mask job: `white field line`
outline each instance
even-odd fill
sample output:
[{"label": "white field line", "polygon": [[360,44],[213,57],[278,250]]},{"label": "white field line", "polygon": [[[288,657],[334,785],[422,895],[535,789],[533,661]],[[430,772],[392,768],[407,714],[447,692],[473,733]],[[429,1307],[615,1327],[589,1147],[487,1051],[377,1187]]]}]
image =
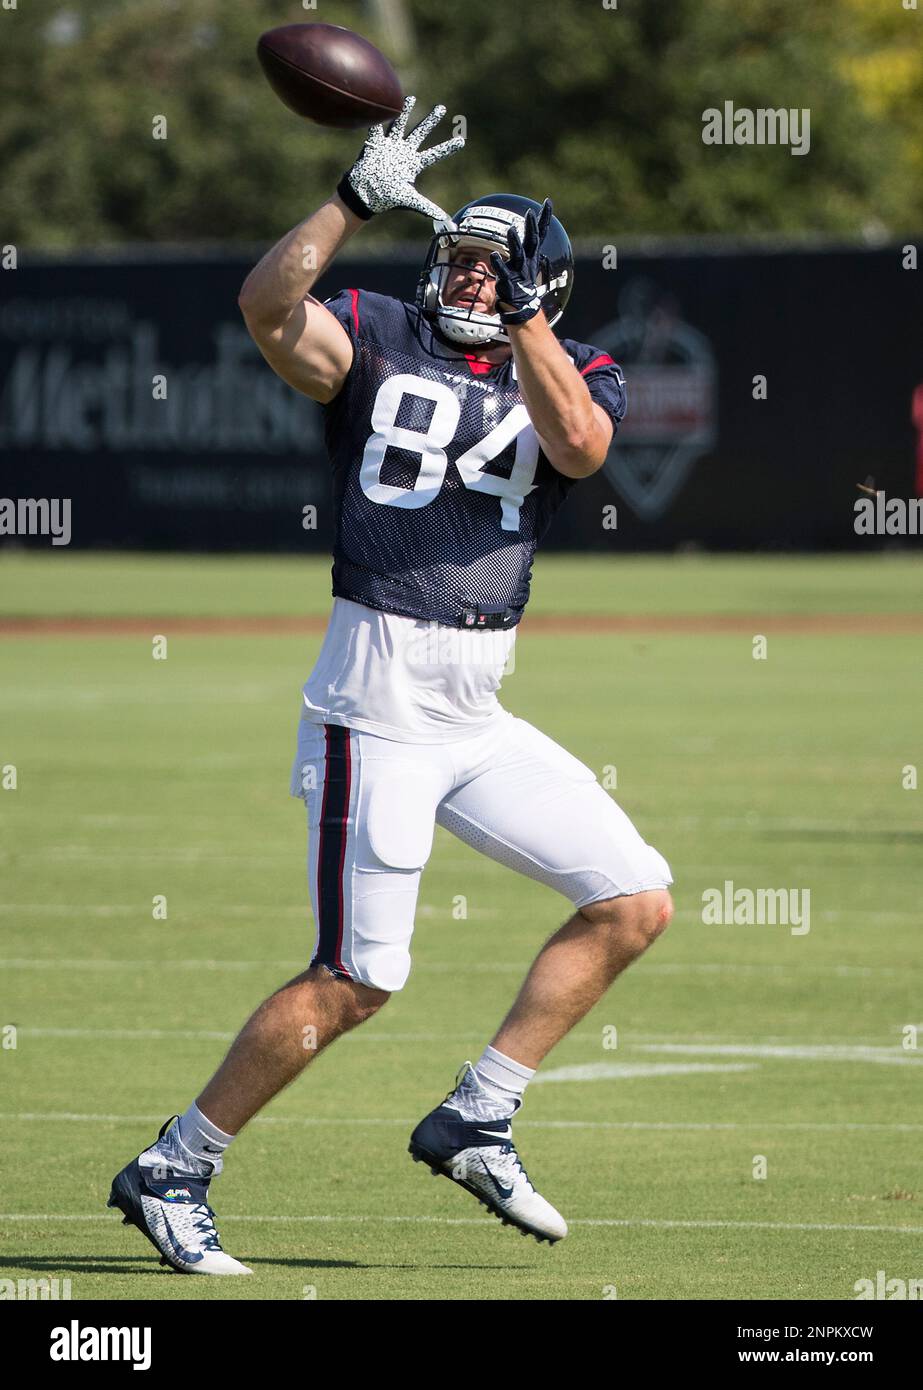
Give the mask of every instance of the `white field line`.
[{"label": "white field line", "polygon": [[[923,1049],[917,1053],[903,1050],[897,1041],[891,1045],[859,1043],[818,1043],[779,1038],[734,1041],[720,1035],[699,1034],[687,1039],[679,1035],[622,1035],[620,1050],[630,1051],[827,1061],[853,1061],[879,1063],[923,1062]],[[93,1028],[79,1027],[29,1026],[17,1028],[18,1036],[24,1038],[94,1039],[127,1041],[172,1040],[232,1041],[237,1034],[236,1030]],[[401,1043],[481,1043],[484,1035],[430,1031],[402,1032],[357,1030],[343,1035],[337,1042],[378,1044]],[[601,1038],[595,1033],[569,1034],[561,1043],[599,1044]],[[587,1066],[610,1065],[606,1063],[588,1063]],[[539,1073],[536,1081],[548,1074]]]},{"label": "white field line", "polygon": [[[614,1228],[687,1229],[757,1230],[787,1232],[829,1232],[870,1233],[896,1235],[923,1235],[923,1226],[896,1226],[835,1223],[816,1223],[716,1220],[684,1220],[625,1218],[573,1218],[568,1221],[569,1226]],[[489,1217],[452,1218],[426,1215],[360,1214],[238,1215],[222,1212],[221,1223],[238,1222],[253,1224],[324,1223],[359,1224],[420,1224],[458,1226],[479,1226],[499,1232],[501,1228]],[[111,1216],[100,1213],[0,1213],[0,1222],[105,1222],[114,1224],[121,1219],[118,1213]]]},{"label": "white field line", "polygon": [[[124,959],[96,958],[64,959],[50,957],[46,958],[0,958],[0,969],[133,970],[164,969],[230,971],[275,967],[282,969],[306,969],[307,959],[284,959],[238,960],[202,958]],[[745,974],[786,973],[800,976],[808,973],[847,977],[898,976],[907,980],[913,973],[905,967],[790,964],[691,963],[685,964],[642,964],[637,968],[650,973],[685,974],[720,973]],[[412,968],[418,973],[485,974],[513,973],[525,976],[532,959],[519,962],[416,962]]]},{"label": "white field line", "polygon": [[[63,917],[69,924],[84,917],[146,917],[150,915],[150,903],[143,898],[135,902],[87,902],[78,906],[62,902],[0,902],[0,916],[45,917]],[[209,906],[209,917],[308,917],[307,903],[232,902]],[[857,908],[832,908],[814,914],[820,922],[839,922],[844,917],[859,917],[865,922],[900,922],[916,920],[917,913],[912,908],[905,911]],[[417,917],[451,916],[452,907],[447,900],[445,904],[428,902],[417,903]],[[673,915],[674,925],[684,922],[701,924],[701,910],[694,908],[677,908]],[[472,908],[468,905],[468,917],[499,917],[502,908]],[[166,851],[168,858],[198,856],[200,851]],[[145,859],[156,858],[153,852],[145,851]],[[196,905],[195,916],[202,916],[202,910]]]},{"label": "white field line", "polygon": [[913,973],[905,967],[896,967],[848,965],[815,965],[793,961],[786,964],[766,963],[664,963],[642,964],[641,968],[653,973],[676,974],[706,974],[723,973],[742,974],[782,973],[795,974],[817,973],[844,977],[895,976],[906,978]]},{"label": "white field line", "polygon": [[[0,903],[0,917],[62,919],[68,927],[82,919],[150,919],[151,910],[150,901],[140,899],[132,904],[68,904]],[[196,920],[235,919],[265,919],[308,920],[310,915],[308,905],[238,903],[209,905],[206,910],[197,906],[191,914]],[[919,914],[913,911],[900,912],[862,911],[854,913],[867,923],[917,919]],[[452,906],[447,900],[445,904],[417,903],[416,914],[417,918],[455,920],[452,916]],[[473,906],[468,904],[467,919],[496,918],[503,915],[501,908]],[[700,924],[700,911],[693,909],[677,909],[674,914],[674,924],[685,922]],[[838,911],[815,913],[817,920],[833,923],[846,914]]]},{"label": "white field line", "polygon": [[20,1038],[56,1038],[63,1039],[74,1038],[127,1041],[168,1040],[232,1041],[236,1035],[233,1031],[145,1029],[134,1030],[117,1028],[105,1029],[50,1027],[20,1028],[16,1029]]},{"label": "white field line", "polygon": [[[21,693],[17,691],[4,692],[0,698],[0,707],[11,709],[23,708],[28,709],[47,707],[60,708],[62,702],[89,708],[126,705],[150,705],[152,698],[150,687],[127,686],[87,691],[44,687]],[[156,697],[157,705],[200,705],[212,703],[216,699],[214,690],[204,690],[198,687],[171,688],[158,684]],[[262,702],[273,700],[285,691],[281,684],[264,685],[250,684],[234,687],[236,700]]]},{"label": "white field line", "polygon": [[874,920],[879,921],[909,919],[919,920],[919,909],[897,910],[865,909],[856,907],[852,908],[829,909],[821,911],[818,915],[820,920],[827,922],[836,922],[844,918],[857,917],[864,921]]},{"label": "white field line", "polygon": [[[758,832],[769,830],[819,831],[833,833],[847,832],[860,835],[867,831],[868,826],[849,820],[818,819],[795,817],[766,817],[758,816],[751,821],[746,817],[713,817],[708,819],[715,825],[721,828],[749,828]],[[908,824],[902,823],[898,825],[887,825],[880,828],[886,831],[894,830],[900,833],[910,833],[923,834],[923,825],[916,823]]]},{"label": "white field line", "polygon": [[[220,851],[201,847],[169,848],[150,850],[132,849],[130,856],[131,864],[197,864],[204,861],[220,864],[260,865],[275,862],[292,864],[292,854],[280,852],[268,852],[261,854],[229,854],[225,845]],[[63,864],[72,863],[117,863],[124,869],[128,857],[124,851],[112,851],[106,852],[87,849],[82,846],[65,846],[48,847],[41,850],[22,850],[17,852],[17,859]],[[0,857],[0,863],[7,861],[11,856],[5,854]]]},{"label": "white field line", "polygon": [[[28,917],[41,916],[65,918],[69,926],[83,918],[137,918],[147,921],[151,920],[152,905],[149,899],[129,904],[81,904],[77,906],[65,904],[50,904],[10,903],[0,904],[0,916],[18,916]],[[295,918],[308,918],[309,912],[307,906],[276,906],[269,904],[225,904],[207,908],[209,918],[264,916]],[[204,913],[198,907],[193,915],[198,921]]]},{"label": "white field line", "polygon": [[297,970],[307,968],[307,959],[295,960],[266,959],[262,960],[248,960],[167,958],[157,961],[153,960],[93,958],[66,959],[50,958],[10,958],[0,960],[0,969],[15,969],[32,970],[58,969],[69,972],[80,970],[117,970],[136,971],[171,968],[182,970],[241,971],[271,967],[276,969]]},{"label": "white field line", "polygon": [[798,1060],[844,1062],[865,1062],[898,1065],[923,1064],[923,1053],[914,1054],[899,1047],[820,1044],[809,1045],[797,1044],[781,1045],[777,1044],[677,1043],[636,1043],[636,1049],[644,1052],[675,1053],[717,1056],[751,1057]]},{"label": "white field line", "polygon": [[[923,1124],[899,1122],[781,1122],[760,1120],[724,1122],[547,1120],[518,1119],[517,1126],[538,1129],[567,1129],[613,1131],[745,1132],[770,1130],[800,1132],[878,1132],[923,1133]],[[162,1124],[166,1112],[136,1115],[74,1112],[0,1112],[0,1120],[19,1122],[67,1122],[105,1124]],[[257,1115],[250,1124],[309,1127],[375,1127],[382,1126],[413,1127],[420,1118],[400,1118],[269,1116]]]},{"label": "white field line", "polygon": [[[133,847],[129,853],[76,844],[48,845],[38,849],[17,849],[16,854],[18,860],[51,864],[117,864],[123,869],[127,861],[133,865],[196,865],[204,863],[256,866],[293,861],[293,852],[268,849],[261,853],[229,853],[227,843],[219,846],[164,846],[156,848]],[[495,868],[493,861],[472,859],[453,864],[437,863],[440,870],[463,871],[466,878],[490,874]],[[764,860],[742,861],[737,858],[732,865],[736,878],[763,879],[768,871]],[[852,910],[866,921],[912,918],[914,913],[869,908]],[[728,875],[729,863],[710,866],[697,862],[689,866],[689,873],[707,874],[720,882]],[[836,868],[840,876],[853,872],[868,876],[865,864],[844,862]],[[700,922],[701,909],[680,908],[677,917],[707,928]],[[812,872],[811,865],[795,866],[789,864],[789,877],[794,869],[802,880]],[[2,851],[0,855],[0,864],[11,864],[13,851]],[[682,861],[673,861],[677,873],[682,871]],[[300,849],[294,852],[297,860],[302,858]],[[566,916],[566,908],[554,915]],[[760,930],[750,926],[749,931]]]},{"label": "white field line", "polygon": [[[49,1027],[19,1028],[18,1037],[52,1038],[94,1038],[116,1040],[185,1040],[232,1041],[237,1035],[237,1031],[166,1029],[104,1029]],[[483,1034],[449,1034],[432,1032],[380,1033],[349,1032],[336,1040],[340,1043],[419,1042],[483,1043]]]},{"label": "white field line", "polygon": [[[757,1041],[766,1044],[797,1045],[836,1044],[880,1046],[882,1036],[895,1035],[893,1046],[899,1046],[898,1038],[902,1037],[906,1022],[887,1024],[875,1035],[838,1034],[825,1031],[818,1035],[795,1037],[788,1035],[763,1035],[757,1040],[751,1035],[740,1033],[692,1032],[687,1033],[663,1031],[645,1032],[626,1029],[620,1035],[620,1045],[636,1046],[645,1043],[733,1043],[738,1042],[749,1045]],[[577,1038],[584,1041],[599,1041],[603,1024],[598,1031],[570,1032],[562,1042]],[[923,1033],[923,1023],[914,1025]]]},{"label": "white field line", "polygon": [[[128,853],[79,844],[48,845],[38,849],[20,849],[16,851],[18,860],[51,864],[117,864],[123,869],[127,859],[132,865],[196,865],[203,863],[256,866],[293,861],[293,852],[268,849],[261,853],[229,853],[227,843],[217,846],[164,846],[153,848],[134,847]],[[494,871],[493,861],[472,859],[452,864],[437,862],[440,870],[463,871],[466,877],[488,875]],[[910,919],[914,917],[913,911],[870,909],[854,909],[850,912],[868,922]],[[736,878],[765,878],[767,868],[764,860],[742,861],[736,858],[733,867]],[[727,877],[729,863],[709,866],[697,862],[689,865],[689,871],[719,879]],[[700,920],[701,909],[681,908],[676,916],[706,929]],[[852,872],[867,875],[867,868],[861,863],[843,862],[836,871],[842,876]],[[802,878],[811,874],[811,864],[788,867]],[[0,864],[11,863],[11,851],[0,854]],[[836,922],[838,917],[821,914],[823,921]],[[681,861],[673,863],[678,873],[683,865]],[[301,859],[300,850],[295,852],[296,858]]]},{"label": "white field line", "polygon": [[[45,917],[64,919],[69,928],[84,918],[101,919],[135,919],[151,921],[151,902],[140,900],[133,904],[82,904],[78,907],[65,904],[0,904],[0,916]],[[307,905],[303,906],[237,903],[216,905],[207,909],[208,919],[236,918],[250,919],[279,918],[309,920],[310,912]],[[443,905],[418,903],[415,914],[419,918],[452,920],[452,906],[448,901]],[[467,906],[467,918],[496,917],[500,915],[500,908]],[[191,915],[198,921],[207,913],[197,907]]]},{"label": "white field line", "polygon": [[755,1063],[679,1063],[671,1064],[636,1062],[599,1062],[558,1068],[544,1073],[537,1073],[529,1084],[565,1082],[590,1082],[599,1080],[618,1079],[656,1078],[661,1076],[724,1072],[739,1072],[759,1070]]}]

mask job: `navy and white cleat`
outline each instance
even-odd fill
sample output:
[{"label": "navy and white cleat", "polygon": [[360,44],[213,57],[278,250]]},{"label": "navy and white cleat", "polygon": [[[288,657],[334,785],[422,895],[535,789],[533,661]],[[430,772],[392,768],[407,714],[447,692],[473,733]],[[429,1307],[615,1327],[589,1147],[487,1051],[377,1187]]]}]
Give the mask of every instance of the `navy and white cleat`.
[{"label": "navy and white cleat", "polygon": [[488,1121],[467,1121],[445,1102],[421,1120],[411,1135],[409,1151],[415,1162],[427,1162],[433,1174],[445,1176],[471,1193],[505,1224],[517,1227],[523,1235],[532,1235],[540,1242],[554,1243],[567,1235],[567,1223],[554,1207],[535,1191],[513,1145],[510,1120]]},{"label": "navy and white cleat", "polygon": [[107,1206],[119,1208],[124,1214],[123,1224],[134,1224],[161,1254],[161,1263],[183,1273],[209,1275],[240,1275],[253,1272],[223,1251],[215,1224],[215,1214],[207,1202],[208,1185],[220,1165],[199,1163],[200,1172],[193,1171],[194,1160],[184,1162],[173,1133],[161,1144],[172,1120],[161,1129],[157,1144],[144,1151],[114,1178]]}]

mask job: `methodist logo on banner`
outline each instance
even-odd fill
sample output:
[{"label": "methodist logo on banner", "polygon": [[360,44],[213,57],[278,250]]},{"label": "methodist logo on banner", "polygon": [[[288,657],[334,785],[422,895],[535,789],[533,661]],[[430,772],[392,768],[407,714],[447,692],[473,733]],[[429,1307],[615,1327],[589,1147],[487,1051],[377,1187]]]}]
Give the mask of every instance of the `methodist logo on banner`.
[{"label": "methodist logo on banner", "polygon": [[[13,299],[0,306],[0,446],[25,451],[195,454],[206,453],[285,454],[320,449],[320,418],[313,405],[269,372],[243,326],[220,319],[209,324],[192,347],[183,343],[184,361],[168,361],[158,342],[166,319],[140,316],[128,299],[55,297]],[[174,331],[189,338],[186,319]]]},{"label": "methodist logo on banner", "polygon": [[637,279],[627,283],[618,300],[619,318],[591,335],[589,341],[607,351],[623,369],[627,383],[628,409],[603,468],[609,481],[641,520],[653,521],[666,514],[698,458],[714,447],[717,437],[717,372],[712,348],[703,334],[682,320],[674,299],[649,281]]}]

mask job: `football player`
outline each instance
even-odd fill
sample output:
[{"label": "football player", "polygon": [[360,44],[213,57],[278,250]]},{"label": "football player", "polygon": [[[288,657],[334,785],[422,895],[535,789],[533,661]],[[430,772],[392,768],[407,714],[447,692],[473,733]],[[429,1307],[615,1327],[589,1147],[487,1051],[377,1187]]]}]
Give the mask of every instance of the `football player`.
[{"label": "football player", "polygon": [[[528,597],[533,551],[571,487],[600,469],[627,404],[622,372],[604,351],[554,334],[572,291],[571,245],[550,204],[504,193],[475,198],[450,217],[415,188],[421,171],[462,147],[461,137],[421,149],[446,108],[438,106],[408,134],[412,96],[388,130],[376,125],[336,193],[265,255],[244,283],[239,303],[250,332],[274,372],[323,407],[335,513],[332,615],[317,663],[305,686],[291,788],[308,808],[308,870],[317,935],[310,967],[267,999],[244,1026],[220,1068],[184,1114],[115,1178],[110,1198],[177,1270],[212,1275],[250,1272],[222,1250],[206,1193],[233,1138],[322,1048],[378,1011],[407,980],[417,892],[437,823],[485,855],[558,891],[575,912],[538,953],[506,1017],[476,1062],[465,1062],[449,1095],[412,1130],[409,1153],[473,1194],[503,1221],[550,1243],[567,1235],[565,1219],[532,1185],[514,1147],[511,1122],[541,1061],[665,927],[672,913],[670,869],[582,762],[500,704],[496,695]],[[350,287],[321,302],[310,291],[342,247],[374,217],[394,208],[410,208],[432,219],[434,231],[413,303]]]}]

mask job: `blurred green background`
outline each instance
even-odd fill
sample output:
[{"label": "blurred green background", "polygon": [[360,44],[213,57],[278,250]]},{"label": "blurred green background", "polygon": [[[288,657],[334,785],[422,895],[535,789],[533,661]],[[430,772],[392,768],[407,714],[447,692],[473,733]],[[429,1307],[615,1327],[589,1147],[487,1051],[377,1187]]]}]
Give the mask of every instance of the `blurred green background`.
[{"label": "blurred green background", "polygon": [[[257,36],[282,23],[320,21],[356,29],[384,49],[422,112],[441,100],[449,115],[467,118],[468,148],[429,177],[430,195],[452,209],[479,192],[509,187],[541,199],[553,169],[555,198],[568,209],[568,229],[580,239],[632,235],[818,233],[876,238],[896,235],[923,222],[923,19],[896,0],[847,0],[806,6],[802,0],[621,0],[611,9],[594,0],[542,0],[516,5],[469,0],[461,7],[427,0],[322,0],[314,10],[289,0],[46,0],[0,11],[0,168],[3,172],[4,240],[33,250],[131,243],[269,240],[328,196],[364,134],[323,130],[294,116],[271,94],[255,58]],[[748,108],[811,108],[811,158],[766,159],[760,147],[713,147],[702,143],[702,112],[727,100]],[[408,236],[414,214],[398,214],[375,229],[383,242]],[[152,139],[152,120],[167,117],[167,139]]]}]

